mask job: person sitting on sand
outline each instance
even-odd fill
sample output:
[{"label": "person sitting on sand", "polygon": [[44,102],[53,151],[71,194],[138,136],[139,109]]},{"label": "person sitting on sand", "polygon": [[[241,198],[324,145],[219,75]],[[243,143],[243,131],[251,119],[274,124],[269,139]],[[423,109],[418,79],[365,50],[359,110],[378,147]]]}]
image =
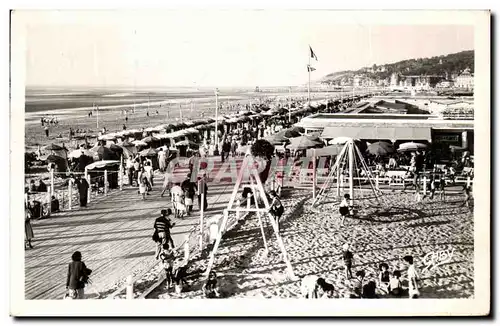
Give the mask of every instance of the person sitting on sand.
[{"label": "person sitting on sand", "polygon": [[376,293],[376,287],[377,289],[376,282],[374,281],[369,281],[368,283],[363,286],[362,294],[362,298],[367,299],[373,299],[378,298],[378,295]]},{"label": "person sitting on sand", "polygon": [[362,296],[363,286],[363,282],[365,275],[364,269],[360,271],[356,272],[356,278],[350,282],[350,291],[349,298],[361,298]]},{"label": "person sitting on sand", "polygon": [[400,279],[401,275],[401,271],[395,270],[397,271],[394,271],[389,283],[389,294],[392,296],[397,297],[401,297],[402,291],[402,285]]},{"label": "person sitting on sand", "polygon": [[351,251],[349,251],[349,245],[350,244],[346,243],[343,246],[342,259],[343,259],[345,274],[347,279],[351,279],[352,277],[352,271],[351,271],[353,260],[353,255]]},{"label": "person sitting on sand", "polygon": [[211,271],[207,280],[202,289],[203,293],[206,298],[219,298],[220,296],[219,289],[217,283],[217,274],[213,271]]},{"label": "person sitting on sand", "polygon": [[176,261],[178,262],[174,262],[174,269],[173,278],[175,286],[175,293],[180,294],[185,287],[189,285],[186,279],[187,275],[187,262],[185,261]]},{"label": "person sitting on sand", "polygon": [[51,199],[50,208],[51,206],[51,212],[55,213],[60,211],[60,204],[58,199],[54,196],[52,196]]},{"label": "person sitting on sand", "polygon": [[334,288],[332,284],[326,282],[325,279],[314,275],[307,275],[302,279],[301,286],[301,293],[303,298],[308,299],[315,299],[320,298],[319,290],[323,291],[323,294],[331,297],[333,294]]},{"label": "person sitting on sand", "polygon": [[344,221],[346,216],[350,214],[352,208],[349,202],[350,200],[350,196],[349,194],[345,194],[343,199],[339,206],[339,213],[341,217],[341,225],[344,225]]},{"label": "person sitting on sand", "polygon": [[387,293],[389,292],[390,278],[390,276],[389,267],[387,263],[381,263],[379,266],[379,289],[384,292]]},{"label": "person sitting on sand", "polygon": [[284,211],[284,207],[279,197],[276,193],[275,191],[270,191],[269,194],[271,200],[270,207],[270,214],[274,217],[277,224],[279,225],[279,220],[282,215],[283,215]]},{"label": "person sitting on sand", "polygon": [[412,256],[409,255],[402,258],[408,264],[408,268],[407,272],[408,282],[409,298],[411,299],[416,298],[420,295],[418,287],[418,283],[419,277],[414,265],[414,261]]}]

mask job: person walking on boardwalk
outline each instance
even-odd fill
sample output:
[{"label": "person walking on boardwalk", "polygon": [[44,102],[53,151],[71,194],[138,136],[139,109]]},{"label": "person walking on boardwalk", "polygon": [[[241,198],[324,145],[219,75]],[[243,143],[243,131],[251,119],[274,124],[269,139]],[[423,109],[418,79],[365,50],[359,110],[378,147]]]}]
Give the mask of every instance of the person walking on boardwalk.
[{"label": "person walking on boardwalk", "polygon": [[160,216],[155,220],[154,225],[154,230],[153,239],[157,244],[156,252],[155,256],[157,260],[161,252],[166,243],[170,246],[170,250],[174,248],[174,243],[169,230],[175,226],[167,216],[171,215],[172,213],[171,209],[163,209]]},{"label": "person walking on boardwalk", "polygon": [[88,269],[85,264],[82,260],[82,255],[80,251],[75,251],[72,256],[72,261],[70,264],[69,262],[66,287],[69,297],[73,299],[84,299],[84,290],[85,286],[89,281],[89,277],[92,271],[93,270]]},{"label": "person walking on boardwalk", "polygon": [[27,246],[28,248],[33,249],[31,242],[34,237],[33,229],[31,225],[31,220],[32,216],[30,211],[26,206],[25,209],[25,250]]},{"label": "person walking on boardwalk", "polygon": [[207,198],[208,194],[207,193],[208,189],[206,175],[206,171],[202,170],[201,173],[200,179],[198,181],[198,188],[197,186],[198,192],[198,206],[201,211],[202,204],[201,201],[202,201],[202,197],[204,197],[203,208],[204,211],[206,211],[208,207],[208,203]]},{"label": "person walking on boardwalk", "polygon": [[86,179],[79,176],[78,176],[75,182],[79,192],[80,206],[81,207],[86,207],[87,203],[87,201],[89,185]]}]

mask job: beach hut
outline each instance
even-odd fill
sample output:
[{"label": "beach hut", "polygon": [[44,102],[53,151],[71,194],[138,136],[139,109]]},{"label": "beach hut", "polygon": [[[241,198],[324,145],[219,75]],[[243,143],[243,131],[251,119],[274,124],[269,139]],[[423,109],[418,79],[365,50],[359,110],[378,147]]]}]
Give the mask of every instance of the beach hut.
[{"label": "beach hut", "polygon": [[96,183],[100,186],[104,186],[104,171],[108,171],[107,175],[108,185],[110,189],[114,189],[118,188],[118,176],[121,162],[118,160],[102,160],[90,164],[85,167],[85,169],[89,175],[91,180],[91,185]]}]

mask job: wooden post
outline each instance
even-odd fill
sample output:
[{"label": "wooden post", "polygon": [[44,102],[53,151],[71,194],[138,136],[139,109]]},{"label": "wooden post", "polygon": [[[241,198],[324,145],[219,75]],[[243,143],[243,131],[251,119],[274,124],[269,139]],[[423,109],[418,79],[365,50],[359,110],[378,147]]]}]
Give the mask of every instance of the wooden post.
[{"label": "wooden post", "polygon": [[87,203],[90,203],[91,197],[91,179],[89,174],[87,172],[86,177],[87,181],[89,186],[88,189]]},{"label": "wooden post", "polygon": [[50,185],[51,183],[50,190],[50,196],[53,196],[54,194],[54,170],[53,167],[50,171]]},{"label": "wooden post", "polygon": [[132,275],[130,275],[127,277],[126,286],[126,298],[127,300],[131,300],[134,299],[133,286],[134,288]]},{"label": "wooden post", "polygon": [[69,199],[68,205],[68,209],[71,210],[72,208],[72,192],[73,180],[71,179],[69,179],[68,186],[68,197],[69,195],[68,201]]},{"label": "wooden post", "polygon": [[[247,210],[251,209],[250,208],[251,196],[253,194],[249,193],[247,195]],[[252,189],[252,193],[254,191],[253,187]]]},{"label": "wooden post", "polygon": [[471,180],[470,175],[467,176],[466,187],[469,188],[471,184]]},{"label": "wooden post", "polygon": [[121,191],[123,190],[123,186],[124,172],[123,163],[120,164],[119,175],[120,173],[119,189]]},{"label": "wooden post", "polygon": [[317,171],[316,160],[316,153],[314,148],[313,150],[313,178],[312,182],[313,186],[313,201],[315,200],[316,196],[316,190],[317,176],[316,169]]},{"label": "wooden post", "polygon": [[104,195],[107,195],[108,181],[108,174],[106,169],[104,172]]},{"label": "wooden post", "polygon": [[340,190],[342,179],[341,171],[341,167],[340,162],[338,162],[337,167],[337,196],[340,197]]},{"label": "wooden post", "polygon": [[353,177],[354,173],[354,147],[353,149],[354,144],[353,140],[350,140],[350,143],[348,144],[349,148],[348,146],[349,154],[348,152],[349,158],[349,185],[350,201],[350,205],[353,206],[354,198],[354,181]]},{"label": "wooden post", "polygon": [[[48,215],[50,215],[51,211],[51,203],[52,197],[51,199],[53,192],[53,188],[52,186],[48,186],[51,188],[49,188],[47,193],[48,201],[48,207],[47,212],[48,210]],[[43,211],[43,206],[42,209]]]},{"label": "wooden post", "polygon": [[427,192],[427,178],[424,174],[423,179],[423,195],[426,196]]},{"label": "wooden post", "polygon": [[201,199],[200,204],[201,202],[200,209],[200,235],[199,244],[200,254],[203,249],[203,245],[204,227],[204,205],[205,195],[203,191],[201,195]]},{"label": "wooden post", "polygon": [[375,177],[376,181],[376,187],[377,191],[380,190],[379,185],[379,176],[380,172],[378,170]]}]

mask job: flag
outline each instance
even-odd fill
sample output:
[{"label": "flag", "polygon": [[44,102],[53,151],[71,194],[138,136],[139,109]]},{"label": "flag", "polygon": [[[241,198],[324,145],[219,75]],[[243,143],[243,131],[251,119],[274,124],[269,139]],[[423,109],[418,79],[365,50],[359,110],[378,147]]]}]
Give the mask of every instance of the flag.
[{"label": "flag", "polygon": [[316,59],[314,60],[318,61],[318,59],[316,55],[311,47],[312,46],[309,46],[310,50],[310,54],[311,58]]},{"label": "flag", "polygon": [[308,72],[310,72],[317,70],[316,69],[310,65],[307,66]]}]

